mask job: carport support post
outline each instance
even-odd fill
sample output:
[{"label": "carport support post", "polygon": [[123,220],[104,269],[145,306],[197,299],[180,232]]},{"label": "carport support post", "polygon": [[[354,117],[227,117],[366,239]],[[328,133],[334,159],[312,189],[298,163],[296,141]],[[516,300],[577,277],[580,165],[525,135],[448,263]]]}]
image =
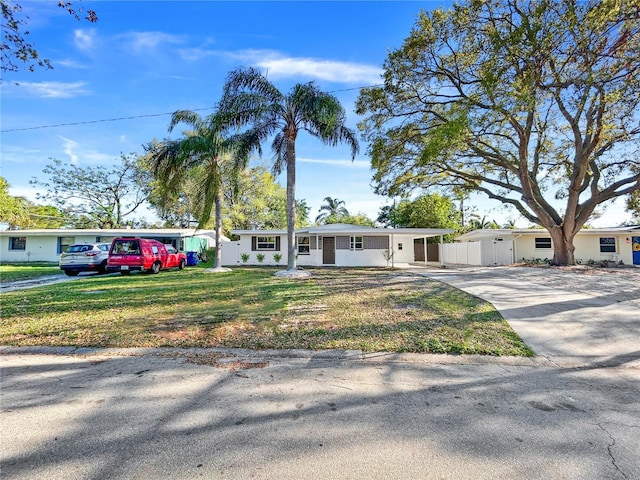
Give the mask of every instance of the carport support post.
[{"label": "carport support post", "polygon": [[391,261],[391,266],[393,269],[395,265],[394,256],[394,236],[392,232],[391,234],[391,243],[390,247]]},{"label": "carport support post", "polygon": [[428,261],[427,244],[427,237],[426,235],[423,239],[424,260],[424,265],[426,266]]},{"label": "carport support post", "polygon": [[440,266],[443,267],[444,266],[443,257],[443,234],[440,234],[439,254],[439,256]]}]

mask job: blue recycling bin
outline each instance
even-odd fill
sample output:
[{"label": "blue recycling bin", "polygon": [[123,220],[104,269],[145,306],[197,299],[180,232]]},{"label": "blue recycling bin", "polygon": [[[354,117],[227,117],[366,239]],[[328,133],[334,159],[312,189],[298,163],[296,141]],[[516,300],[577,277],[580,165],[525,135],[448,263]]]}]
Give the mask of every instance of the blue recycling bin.
[{"label": "blue recycling bin", "polygon": [[197,252],[188,252],[186,253],[187,259],[187,266],[194,266],[198,264]]}]

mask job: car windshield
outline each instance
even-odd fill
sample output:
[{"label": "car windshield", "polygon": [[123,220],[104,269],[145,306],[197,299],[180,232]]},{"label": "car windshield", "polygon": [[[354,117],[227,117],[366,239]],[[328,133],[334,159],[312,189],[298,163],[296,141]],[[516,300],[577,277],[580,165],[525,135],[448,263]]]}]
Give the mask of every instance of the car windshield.
[{"label": "car windshield", "polygon": [[119,240],[114,242],[112,253],[122,255],[140,255],[140,246],[138,240]]},{"label": "car windshield", "polygon": [[173,254],[177,253],[177,250],[171,245],[167,245],[166,247],[168,252]]},{"label": "car windshield", "polygon": [[92,250],[93,247],[90,245],[72,245],[67,249],[66,253],[80,253]]},{"label": "car windshield", "polygon": [[98,245],[98,248],[103,251],[108,252],[110,248],[111,245],[109,244],[100,244],[102,245]]}]

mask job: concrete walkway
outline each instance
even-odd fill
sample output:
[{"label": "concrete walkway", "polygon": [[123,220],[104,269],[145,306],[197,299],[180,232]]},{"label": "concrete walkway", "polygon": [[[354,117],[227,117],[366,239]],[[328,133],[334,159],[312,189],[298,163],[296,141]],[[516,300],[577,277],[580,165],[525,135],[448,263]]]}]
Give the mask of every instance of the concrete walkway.
[{"label": "concrete walkway", "polygon": [[444,282],[492,303],[520,336],[537,354],[559,362],[574,364],[587,364],[613,362],[640,365],[640,269],[597,269],[586,267],[563,268],[545,267],[449,267],[444,269],[409,267],[410,271]]}]

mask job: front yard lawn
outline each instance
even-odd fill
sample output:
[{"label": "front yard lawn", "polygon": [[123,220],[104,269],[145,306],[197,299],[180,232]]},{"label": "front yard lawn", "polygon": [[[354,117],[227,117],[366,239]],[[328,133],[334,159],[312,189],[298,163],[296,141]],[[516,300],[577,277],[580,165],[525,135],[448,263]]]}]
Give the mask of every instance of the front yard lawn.
[{"label": "front yard lawn", "polygon": [[274,268],[236,268],[228,274],[209,274],[198,268],[188,268],[183,271],[167,271],[157,275],[105,276],[88,277],[65,283],[2,294],[2,318],[0,326],[0,345],[92,346],[97,347],[237,347],[257,349],[355,349],[368,351],[452,353],[529,356],[533,354],[496,310],[488,303],[445,284],[411,273],[386,269],[350,268],[312,269],[313,276],[303,280],[290,280],[273,277]]},{"label": "front yard lawn", "polygon": [[0,264],[0,282],[4,283],[23,280],[27,280],[39,277],[45,276],[63,274],[58,265],[59,264],[44,262],[40,263],[36,262],[32,262],[27,264]]}]

